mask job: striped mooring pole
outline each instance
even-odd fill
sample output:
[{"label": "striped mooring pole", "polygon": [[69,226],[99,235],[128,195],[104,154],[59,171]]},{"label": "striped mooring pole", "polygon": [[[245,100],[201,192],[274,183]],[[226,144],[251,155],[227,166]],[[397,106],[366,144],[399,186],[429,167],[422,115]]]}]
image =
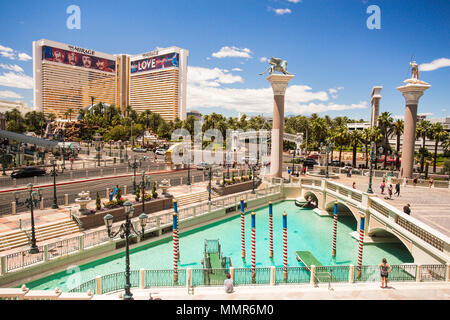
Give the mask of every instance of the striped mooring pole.
[{"label": "striped mooring pole", "polygon": [[177,200],[174,200],[173,205],[175,214],[176,214],[177,223],[176,224],[177,241],[176,246],[177,255],[177,259],[180,260],[180,253],[179,246],[178,235],[179,231],[178,220],[178,205]]},{"label": "striped mooring pole", "polygon": [[357,273],[357,278],[360,279],[361,277],[362,256],[363,252],[363,248],[364,232],[365,216],[363,215],[361,215],[360,220],[360,234],[359,245],[358,254]]},{"label": "striped mooring pole", "polygon": [[175,211],[173,214],[173,279],[176,284],[178,281],[178,254],[177,250],[178,242],[178,233],[177,218],[177,214]]},{"label": "striped mooring pole", "polygon": [[273,207],[272,202],[269,202],[269,257],[272,258],[273,258]]},{"label": "striped mooring pole", "polygon": [[334,206],[334,212],[333,229],[332,248],[332,257],[336,257],[336,245],[337,231],[338,213],[338,201],[335,201]]},{"label": "striped mooring pole", "polygon": [[244,260],[246,255],[245,248],[245,228],[244,205],[244,201],[242,198],[240,201],[241,219],[241,255]]},{"label": "striped mooring pole", "polygon": [[256,279],[256,269],[255,250],[255,214],[256,216],[255,212],[252,212],[251,215],[251,268],[252,272],[251,273],[252,283],[255,283]]},{"label": "striped mooring pole", "polygon": [[286,280],[287,280],[288,275],[287,268],[287,214],[285,211],[283,214],[283,279]]}]

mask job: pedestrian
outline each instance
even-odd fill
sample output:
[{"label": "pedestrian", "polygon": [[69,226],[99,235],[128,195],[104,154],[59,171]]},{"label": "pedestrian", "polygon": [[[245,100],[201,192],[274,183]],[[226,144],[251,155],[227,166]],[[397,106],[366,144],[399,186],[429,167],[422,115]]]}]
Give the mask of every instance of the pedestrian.
[{"label": "pedestrian", "polygon": [[234,290],[233,286],[234,288],[233,279],[232,281],[231,276],[228,272],[226,275],[226,279],[227,278],[224,282],[225,290],[226,293],[232,293]]},{"label": "pedestrian", "polygon": [[414,187],[416,187],[418,179],[416,178],[418,177],[414,177],[413,182]]},{"label": "pedestrian", "polygon": [[398,181],[395,186],[395,190],[396,190],[394,194],[395,196],[396,194],[398,198],[400,195],[400,184]]},{"label": "pedestrian", "polygon": [[403,186],[406,187],[408,179],[405,177],[403,179]]},{"label": "pedestrian", "polygon": [[108,197],[109,195],[109,201],[111,202],[113,199],[114,194],[113,190],[110,190]]},{"label": "pedestrian", "polygon": [[116,185],[116,187],[114,189],[114,196],[117,196],[118,192],[118,188],[119,190],[118,185]]},{"label": "pedestrian", "polygon": [[380,183],[381,194],[384,194],[385,185],[385,181],[384,178],[381,184]]},{"label": "pedestrian", "polygon": [[403,208],[404,213],[410,215],[411,211],[409,202],[408,204],[406,204]]},{"label": "pedestrian", "polygon": [[[380,271],[381,281],[381,288],[387,288],[388,276],[388,274],[392,271],[392,267],[388,264],[386,258],[384,258],[383,257],[382,262],[378,267]],[[384,283],[384,287],[383,285]]]},{"label": "pedestrian", "polygon": [[352,187],[354,189],[356,189],[356,182],[353,182]]},{"label": "pedestrian", "polygon": [[306,175],[306,170],[307,170],[306,166],[303,166],[303,175]]},{"label": "pedestrian", "polygon": [[433,185],[433,180],[434,179],[430,178],[429,183],[429,184],[430,189]]},{"label": "pedestrian", "polygon": [[392,184],[390,184],[388,190],[389,199],[392,199],[393,188]]}]

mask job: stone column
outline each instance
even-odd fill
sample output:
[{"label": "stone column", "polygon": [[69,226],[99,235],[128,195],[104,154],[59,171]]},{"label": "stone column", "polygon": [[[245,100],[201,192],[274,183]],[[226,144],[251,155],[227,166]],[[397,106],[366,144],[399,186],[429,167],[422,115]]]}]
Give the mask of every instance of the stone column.
[{"label": "stone column", "polygon": [[273,125],[272,123],[271,156],[270,175],[274,177],[281,178],[282,176],[283,154],[283,144],[284,122],[284,112],[285,92],[289,82],[295,75],[286,75],[272,74],[266,79],[271,83],[274,94]]},{"label": "stone column", "polygon": [[402,152],[401,163],[401,178],[412,178],[414,161],[414,154],[416,135],[416,128],[417,116],[418,102],[424,91],[432,86],[427,83],[419,80],[409,79],[404,81],[406,85],[396,88],[401,92],[405,99],[405,113],[404,128]]},{"label": "stone column", "polygon": [[380,93],[382,88],[384,88],[381,86],[376,86],[372,88],[371,97],[371,118],[370,127],[376,127],[379,113],[379,104],[381,97]]}]

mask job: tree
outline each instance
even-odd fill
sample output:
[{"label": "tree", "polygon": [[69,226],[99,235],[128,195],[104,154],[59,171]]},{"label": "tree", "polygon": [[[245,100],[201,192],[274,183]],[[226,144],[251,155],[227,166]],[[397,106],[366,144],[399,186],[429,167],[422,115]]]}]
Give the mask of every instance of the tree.
[{"label": "tree", "polygon": [[449,139],[449,135],[447,131],[443,128],[442,124],[438,123],[436,123],[431,126],[430,134],[431,140],[432,138],[435,142],[434,152],[433,161],[433,173],[436,173],[437,151],[439,143],[444,142]]},{"label": "tree", "polygon": [[364,145],[365,149],[365,166],[367,169],[368,165],[368,161],[369,159],[368,154],[369,150],[369,146],[372,140],[371,139],[371,130],[368,128],[364,128],[364,129],[361,135],[361,141]]},{"label": "tree", "polygon": [[357,148],[361,141],[361,135],[360,131],[355,129],[354,131],[353,129],[349,135],[349,143],[352,147],[353,151],[352,158],[352,165],[355,169],[356,165],[356,162]]},{"label": "tree", "polygon": [[393,133],[396,137],[396,151],[397,155],[396,160],[396,169],[399,170],[399,166],[400,164],[399,160],[400,150],[400,139],[403,134],[404,130],[404,121],[400,119],[399,119],[393,123],[392,130],[392,135]]},{"label": "tree", "polygon": [[73,113],[73,109],[71,108],[70,107],[67,111],[69,117],[69,121],[71,121],[71,116]]},{"label": "tree", "polygon": [[431,124],[428,120],[423,120],[418,123],[416,130],[416,137],[418,138],[422,138],[422,146],[420,164],[420,172],[423,172],[424,168],[425,152],[425,146],[426,138],[430,137],[431,129]]},{"label": "tree", "polygon": [[392,133],[393,129],[393,119],[390,112],[384,112],[379,116],[378,121],[378,125],[382,133],[384,140],[383,144],[384,162],[383,166],[385,170],[386,169],[387,157],[387,153],[390,148],[389,139],[389,138]]},{"label": "tree", "polygon": [[337,148],[338,146],[339,148],[339,163],[341,163],[342,155],[343,148],[349,143],[349,135],[348,131],[347,126],[342,126],[338,128],[335,134],[334,139]]}]

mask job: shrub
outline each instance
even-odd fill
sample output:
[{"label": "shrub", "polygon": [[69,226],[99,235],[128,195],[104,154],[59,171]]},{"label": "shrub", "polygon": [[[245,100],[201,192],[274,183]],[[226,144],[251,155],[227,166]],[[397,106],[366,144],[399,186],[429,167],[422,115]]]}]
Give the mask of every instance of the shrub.
[{"label": "shrub", "polygon": [[140,199],[140,190],[139,186],[137,187],[136,188],[135,200],[138,202]]},{"label": "shrub", "polygon": [[152,199],[152,196],[149,194],[145,194],[144,196],[144,200],[148,201]]},{"label": "shrub", "polygon": [[96,209],[98,212],[101,208],[101,203],[99,193],[97,190],[96,195]]},{"label": "shrub", "polygon": [[158,193],[156,191],[156,182],[154,182],[152,189],[152,196],[153,198],[157,198],[158,197]]}]

